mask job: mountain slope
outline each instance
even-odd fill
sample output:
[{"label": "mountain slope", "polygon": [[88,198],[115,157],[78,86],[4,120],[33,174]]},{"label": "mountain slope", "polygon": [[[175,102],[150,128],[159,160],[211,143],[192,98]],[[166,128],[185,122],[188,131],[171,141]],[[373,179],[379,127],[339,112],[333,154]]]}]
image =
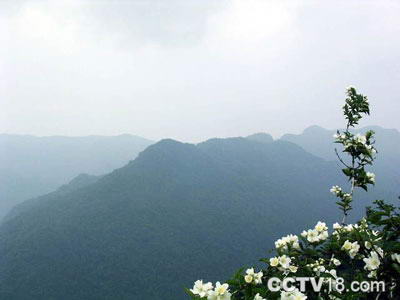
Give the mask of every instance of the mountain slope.
[{"label": "mountain slope", "polygon": [[164,140],[149,147],[127,165],[101,178],[96,182],[68,193],[53,193],[36,199],[35,205],[3,223],[0,230],[0,299],[185,299],[183,288],[199,277],[209,280],[225,278],[242,265],[256,263],[253,258],[264,256],[274,240],[284,234],[298,231],[317,222],[322,214],[329,223],[338,220],[338,212],[328,191],[333,181],[339,183],[335,164],[309,154],[297,145],[282,141],[267,143],[240,138],[214,139],[197,145],[185,144],[170,140]]},{"label": "mountain slope", "polygon": [[81,173],[88,173],[96,175],[106,173],[125,164],[153,142],[139,137],[128,135],[124,135],[112,137],[98,136],[76,137],[63,137],[59,136],[47,137],[37,137],[25,135],[8,135],[2,134],[0,138],[0,218],[8,212],[10,208],[24,200],[51,192],[74,177]]},{"label": "mountain slope", "polygon": [[[98,176],[86,174],[82,173],[75,177],[68,183],[63,185],[53,192],[51,194],[56,197],[64,194],[69,193],[93,184],[99,180],[103,176]],[[33,198],[22,202],[14,206],[6,216],[1,220],[5,222],[18,215],[25,211],[29,210],[37,204],[41,202],[42,197],[36,197],[38,198]],[[51,197],[48,194],[47,197]]]}]

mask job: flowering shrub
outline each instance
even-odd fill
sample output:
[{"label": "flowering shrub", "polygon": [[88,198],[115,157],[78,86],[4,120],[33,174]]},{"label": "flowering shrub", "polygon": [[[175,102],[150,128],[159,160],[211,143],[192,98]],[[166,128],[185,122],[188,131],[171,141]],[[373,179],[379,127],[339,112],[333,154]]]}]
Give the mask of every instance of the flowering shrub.
[{"label": "flowering shrub", "polygon": [[[343,132],[339,131],[334,135],[335,143],[343,145],[342,153],[347,154],[349,159],[343,159],[335,149],[339,160],[343,165],[343,174],[348,177],[350,185],[348,190],[338,186],[333,186],[330,191],[338,199],[337,203],[343,214],[342,222],[333,224],[331,229],[323,222],[318,222],[315,227],[301,232],[299,236],[291,234],[281,238],[275,242],[275,257],[260,259],[266,264],[266,268],[257,272],[252,268],[239,270],[233,277],[224,284],[217,282],[215,286],[210,282],[196,281],[193,288],[186,291],[194,299],[221,300],[248,300],[285,299],[295,300],[312,299],[400,299],[400,209],[381,200],[374,201],[375,207],[367,207],[365,217],[355,224],[347,224],[346,219],[351,208],[355,188],[361,188],[367,191],[369,185],[375,184],[375,175],[365,169],[368,165],[372,165],[376,155],[374,132],[369,130],[365,135],[351,133],[350,129],[357,125],[364,114],[369,114],[369,105],[367,97],[357,93],[355,87],[349,87],[343,111],[348,124]],[[374,289],[370,284],[368,289],[355,289],[353,283],[372,282],[372,280],[382,284]],[[290,288],[284,281],[293,278]]]}]

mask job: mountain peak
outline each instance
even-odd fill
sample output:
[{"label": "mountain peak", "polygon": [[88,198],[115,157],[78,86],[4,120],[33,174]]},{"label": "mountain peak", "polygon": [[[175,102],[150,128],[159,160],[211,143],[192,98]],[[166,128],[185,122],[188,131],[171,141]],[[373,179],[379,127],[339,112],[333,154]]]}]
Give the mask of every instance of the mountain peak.
[{"label": "mountain peak", "polygon": [[312,125],[310,126],[305,129],[304,129],[303,133],[305,134],[310,133],[319,133],[328,131],[328,130],[320,126],[316,125]]},{"label": "mountain peak", "polygon": [[247,136],[246,138],[250,140],[256,141],[264,143],[270,143],[274,141],[273,137],[269,134],[262,132],[258,133],[257,133]]}]

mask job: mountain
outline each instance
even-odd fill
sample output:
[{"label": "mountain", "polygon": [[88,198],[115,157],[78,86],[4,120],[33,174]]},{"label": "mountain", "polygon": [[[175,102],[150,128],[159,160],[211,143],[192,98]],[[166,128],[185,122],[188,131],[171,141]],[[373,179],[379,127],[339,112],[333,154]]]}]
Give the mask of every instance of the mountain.
[{"label": "mountain", "polygon": [[[94,183],[98,181],[102,176],[98,176],[82,173],[75,177],[68,183],[61,186],[51,194],[61,195],[67,193],[80,189]],[[24,211],[28,211],[29,210],[36,205],[36,203],[41,201],[41,196],[36,198],[31,199],[21,202],[23,203],[16,204],[4,218],[3,220],[6,221],[18,215]]]},{"label": "mountain", "polygon": [[[322,157],[328,160],[336,160],[336,156],[333,150],[339,145],[333,143],[333,136],[336,132],[336,130],[331,130],[325,129],[319,126],[314,125],[307,128],[300,134],[286,134],[281,137],[281,140],[289,141],[295,143],[314,155]],[[354,131],[354,133],[360,133],[362,134],[369,130],[375,131],[376,135],[377,148],[380,150],[378,160],[390,160],[394,158],[398,160],[400,159],[399,155],[400,151],[400,132],[396,129],[388,129],[377,126],[369,126]]]},{"label": "mountain", "polygon": [[[125,166],[95,180],[83,180],[87,184],[68,191],[62,190],[34,199],[29,208],[17,211],[0,226],[0,299],[154,299],[186,299],[183,289],[199,278],[211,281],[228,277],[240,266],[257,264],[254,258],[265,257],[274,240],[284,234],[297,233],[323,219],[330,223],[339,220],[339,213],[329,189],[333,182],[345,185],[336,164],[310,154],[291,142],[281,141],[262,142],[246,138],[213,139],[196,145],[166,139],[150,146]],[[362,197],[357,205],[364,206],[372,197]]]},{"label": "mountain", "polygon": [[[377,185],[384,193],[380,196],[386,198],[390,201],[397,198],[400,194],[400,132],[395,129],[387,129],[377,126],[368,126],[353,132],[362,134],[369,130],[375,131],[376,135],[376,146],[378,150],[378,155],[373,167],[368,168],[377,174]],[[292,142],[300,146],[308,152],[328,160],[337,160],[334,149],[336,148],[340,149],[340,145],[332,143],[333,139],[333,134],[337,132],[333,130],[328,130],[318,126],[311,126],[303,131],[300,135],[288,134],[282,136],[281,140]],[[342,156],[346,159],[346,154]]]},{"label": "mountain", "polygon": [[264,133],[255,133],[257,134],[253,134],[246,137],[247,139],[260,142],[266,143],[270,143],[274,141],[272,136],[270,134]]},{"label": "mountain", "polygon": [[8,212],[12,206],[30,198],[49,193],[81,173],[88,173],[97,175],[109,172],[122,166],[153,142],[140,137],[129,135],[123,135],[111,137],[102,136],[70,137],[55,136],[51,137],[38,137],[26,135],[12,135],[0,134],[0,219]]},{"label": "mountain", "polygon": [[77,176],[71,180],[68,184],[63,185],[56,190],[56,192],[71,192],[97,182],[102,176],[98,176],[82,173]]}]

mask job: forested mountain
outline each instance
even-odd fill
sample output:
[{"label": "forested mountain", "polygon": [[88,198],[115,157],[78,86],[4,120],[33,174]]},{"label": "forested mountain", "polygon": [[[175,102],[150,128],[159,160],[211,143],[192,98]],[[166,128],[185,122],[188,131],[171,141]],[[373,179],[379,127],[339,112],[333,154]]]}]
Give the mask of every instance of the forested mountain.
[{"label": "forested mountain", "polygon": [[129,135],[123,135],[111,137],[101,136],[71,137],[56,136],[50,137],[38,137],[26,135],[12,135],[0,134],[0,219],[16,204],[24,200],[51,192],[81,173],[87,173],[97,175],[109,172],[116,168],[121,167],[153,142],[140,137]]},{"label": "forested mountain", "polygon": [[[103,177],[101,175],[97,176],[83,173],[75,177],[70,182],[59,187],[56,191],[52,192],[52,194],[57,194],[57,196],[74,191],[87,186],[94,183]],[[21,213],[30,209],[36,205],[36,203],[41,202],[41,197],[36,197],[38,198],[34,198],[21,202],[23,203],[16,204],[4,218],[3,220],[6,221]]]},{"label": "forested mountain", "polygon": [[[150,146],[125,166],[99,178],[82,178],[84,183],[76,188],[65,189],[34,199],[29,208],[17,211],[3,223],[0,229],[0,299],[185,299],[183,288],[199,278],[210,280],[226,278],[240,266],[256,264],[253,257],[265,257],[274,240],[285,233],[296,233],[316,223],[321,216],[329,223],[340,219],[334,197],[328,192],[333,183],[345,185],[336,164],[310,154],[291,142],[276,141],[258,136],[250,138],[213,139],[196,145],[166,139]],[[371,196],[355,202],[354,217],[363,213],[356,208],[363,206],[380,192],[378,186]]]}]

